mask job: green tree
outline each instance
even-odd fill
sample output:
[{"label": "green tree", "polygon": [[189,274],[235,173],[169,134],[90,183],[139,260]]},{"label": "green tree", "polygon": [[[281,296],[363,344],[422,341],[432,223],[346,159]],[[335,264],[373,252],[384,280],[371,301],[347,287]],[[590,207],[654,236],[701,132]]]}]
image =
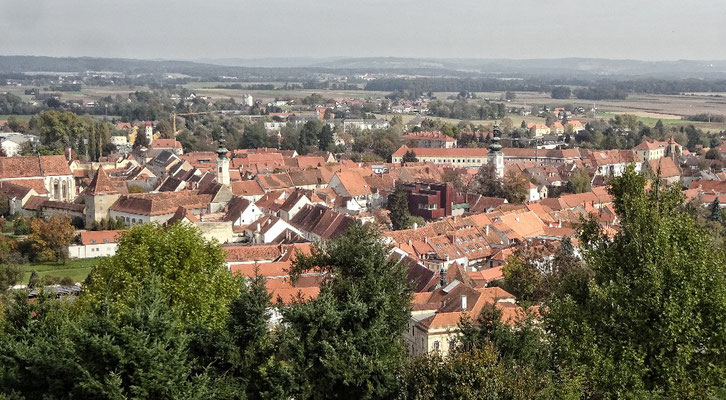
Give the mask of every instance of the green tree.
[{"label": "green tree", "polygon": [[511,293],[520,301],[528,301],[537,300],[537,292],[540,286],[541,275],[536,266],[529,259],[525,259],[519,252],[511,255],[507,258],[507,262],[502,270],[504,278],[504,289]]},{"label": "green tree", "polygon": [[0,294],[6,291],[10,287],[14,286],[22,279],[24,272],[22,268],[18,265],[14,264],[1,263],[0,266]]},{"label": "green tree", "polygon": [[716,160],[720,160],[722,159],[720,151],[716,148],[711,148],[706,152],[705,157],[707,159]]},{"label": "green tree", "polygon": [[402,158],[402,164],[413,162],[418,162],[418,159],[415,152],[413,150],[409,150],[404,153],[404,154]]},{"label": "green tree", "polygon": [[1,216],[5,217],[9,215],[10,211],[10,206],[8,197],[3,193],[0,193],[0,216]]},{"label": "green tree", "polygon": [[30,227],[27,221],[24,217],[20,216],[19,216],[14,219],[13,220],[13,231],[15,235],[27,235],[30,231]]},{"label": "green tree", "polygon": [[66,398],[111,398],[200,399],[217,397],[211,388],[204,372],[193,373],[195,362],[189,356],[189,335],[185,333],[179,316],[171,310],[157,280],[126,307],[121,307],[108,298],[79,310],[70,302],[61,302],[43,294],[34,304],[19,296],[12,303],[0,331],[0,356],[4,361],[0,365],[0,385],[3,393],[10,393],[23,398],[61,399]]},{"label": "green tree", "polygon": [[504,197],[511,203],[522,203],[527,200],[528,196],[530,183],[523,174],[513,171],[508,171],[505,175],[502,184],[502,188],[504,193]]},{"label": "green tree", "polygon": [[726,360],[723,350],[726,346],[726,261],[723,248],[712,246],[713,238],[685,211],[679,187],[664,188],[655,180],[646,189],[646,178],[636,173],[631,165],[621,177],[614,178],[610,191],[623,228],[612,239],[601,233],[596,224],[591,223],[581,236],[584,260],[593,272],[573,294],[566,290],[550,302],[545,318],[546,329],[551,332],[556,358],[561,365],[574,365],[583,370],[588,390],[586,397],[597,398],[647,397],[690,398],[714,396],[714,392],[725,380]]},{"label": "green tree", "polygon": [[[143,147],[149,147],[150,144],[146,135],[143,129],[143,128],[140,127],[135,137],[134,142],[132,146],[135,150],[136,149]],[[90,147],[92,147],[89,143],[89,153],[93,153],[93,149]]]},{"label": "green tree", "polygon": [[387,208],[390,212],[390,219],[392,224],[393,230],[407,229],[411,227],[411,216],[409,208],[408,194],[401,183],[397,181],[394,191],[389,195]]},{"label": "green tree", "polygon": [[259,122],[245,127],[241,143],[241,148],[259,148],[266,147],[269,141],[268,136],[264,128],[263,122]]},{"label": "green tree", "polygon": [[573,172],[567,184],[567,188],[569,192],[574,193],[582,193],[587,192],[591,190],[591,179],[587,171],[583,168],[579,168]]},{"label": "green tree", "polygon": [[504,198],[506,194],[501,180],[496,177],[494,166],[487,164],[480,168],[471,186],[471,190],[484,196]]},{"label": "green tree", "polygon": [[[416,358],[403,372],[403,383],[399,398],[407,400],[425,400],[448,399],[474,400],[521,399],[546,398],[548,393],[544,389],[542,383],[534,379],[531,369],[508,366],[499,361],[497,353],[492,345],[486,344],[469,351],[454,352],[444,358],[437,354]],[[571,395],[551,396],[555,398],[580,399],[574,390]]]},{"label": "green tree", "polygon": [[39,218],[34,219],[30,225],[30,232],[27,239],[32,251],[32,258],[37,261],[62,261],[64,264],[68,255],[68,247],[72,240],[75,234],[75,229],[71,224],[71,219],[68,217],[54,216],[46,220]]},{"label": "green tree", "polygon": [[319,146],[318,146],[320,150],[330,150],[334,144],[334,140],[333,131],[329,124],[324,124],[320,132],[319,137]]},{"label": "green tree", "polygon": [[710,219],[713,221],[720,222],[721,220],[721,211],[720,202],[718,196],[717,197],[716,195],[714,200],[709,207],[710,209]]},{"label": "green tree", "polygon": [[565,86],[557,86],[552,89],[551,96],[554,99],[568,99],[570,98],[572,93],[570,88]]},{"label": "green tree", "polygon": [[152,224],[137,225],[121,237],[118,250],[114,256],[102,259],[90,274],[82,297],[90,300],[108,297],[122,305],[128,304],[142,293],[152,277],[159,277],[162,290],[166,293],[173,308],[179,311],[183,321],[218,327],[223,325],[230,303],[237,296],[238,286],[226,267],[223,254],[219,244],[204,239],[195,227],[182,224],[176,224],[167,228]]},{"label": "green tree", "polygon": [[358,399],[369,398],[391,398],[399,386],[398,374],[407,357],[402,335],[407,328],[410,314],[411,291],[405,281],[405,266],[388,258],[389,250],[372,224],[362,225],[357,223],[350,226],[346,233],[321,249],[314,248],[311,257],[299,254],[293,273],[318,269],[330,279],[322,285],[319,296],[314,300],[304,303],[296,303],[282,310],[284,320],[292,340],[288,340],[283,351],[289,358],[288,365],[294,366],[299,385],[292,397],[320,399],[346,397]]},{"label": "green tree", "polygon": [[303,126],[299,133],[298,153],[303,154],[307,154],[311,148],[318,148],[320,142],[319,140],[323,126],[323,123],[319,121],[307,121]]}]

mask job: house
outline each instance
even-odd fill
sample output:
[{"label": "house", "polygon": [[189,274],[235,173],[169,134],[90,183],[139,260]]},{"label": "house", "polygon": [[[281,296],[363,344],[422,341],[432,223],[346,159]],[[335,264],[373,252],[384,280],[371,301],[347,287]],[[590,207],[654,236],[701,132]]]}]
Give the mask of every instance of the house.
[{"label": "house", "polygon": [[528,148],[519,148],[507,147],[502,149],[505,163],[530,163],[532,162],[551,165],[560,165],[572,163],[581,158],[580,152],[576,149],[550,149]]},{"label": "house", "polygon": [[345,119],[342,123],[343,132],[349,132],[352,130],[356,130],[361,131],[379,129],[385,129],[389,127],[389,123],[387,121],[380,119]]},{"label": "house", "polygon": [[269,215],[262,215],[262,216],[247,226],[244,230],[246,237],[250,238],[251,243],[256,244],[264,244],[273,243],[282,236],[291,237],[292,235],[301,236],[301,232],[296,228],[278,217]]},{"label": "house", "polygon": [[238,196],[254,202],[258,201],[258,200],[264,196],[265,192],[263,188],[257,180],[241,180],[231,182],[232,193],[236,196]]},{"label": "house", "polygon": [[681,173],[680,169],[671,158],[664,157],[666,158],[651,159],[644,163],[644,168],[646,168],[653,173],[653,177],[657,175],[668,185],[678,183],[680,180]]},{"label": "house", "polygon": [[585,130],[584,126],[580,121],[576,120],[569,120],[565,126],[566,131],[569,130],[576,134],[580,132]]},{"label": "house", "polygon": [[369,203],[373,200],[373,192],[367,182],[359,172],[354,170],[343,170],[335,174],[329,183],[329,187],[333,189],[339,196],[348,197],[356,201],[360,206],[363,209],[367,208]]},{"label": "house", "polygon": [[635,168],[636,172],[640,172],[642,166],[640,157],[632,150],[602,150],[598,151],[591,151],[589,155],[584,158],[583,162],[586,167],[594,168],[601,176],[620,176],[624,172],[628,165],[633,164]]},{"label": "house", "polygon": [[527,127],[530,131],[534,133],[535,137],[540,137],[544,135],[549,135],[551,132],[550,128],[546,125],[542,124],[531,123],[527,125]]},{"label": "house", "polygon": [[438,165],[443,164],[449,164],[458,167],[474,167],[478,168],[487,163],[487,158],[488,150],[483,148],[410,148],[404,145],[402,146],[392,154],[392,163],[401,164],[404,156],[408,151],[412,151],[416,156],[419,162],[430,162]]},{"label": "house", "polygon": [[6,157],[12,157],[20,154],[22,148],[24,144],[29,143],[33,144],[37,143],[39,140],[38,136],[12,132],[8,133],[0,133],[0,145],[5,153]]},{"label": "house", "polygon": [[558,134],[563,134],[565,133],[565,129],[561,122],[557,121],[555,121],[550,128],[551,129],[551,133]]},{"label": "house", "polygon": [[[525,311],[515,303],[515,297],[501,288],[476,288],[455,279],[450,281],[444,281],[445,285],[431,292],[414,293],[411,316],[404,338],[411,356],[420,356],[435,352],[445,356],[452,350],[460,333],[459,323],[465,318],[475,321],[486,307],[494,307],[502,311],[502,322],[512,325],[526,316]],[[464,272],[460,272],[459,276],[469,276]]]},{"label": "house", "polygon": [[122,195],[118,199],[110,208],[110,218],[122,218],[126,224],[130,226],[140,223],[147,223],[152,222],[165,223],[172,217],[177,210],[179,206],[183,206],[193,214],[197,215],[207,211],[212,200],[213,196],[209,194],[201,194],[197,191],[182,191],[178,192],[170,192],[135,194]]},{"label": "house", "polygon": [[68,247],[69,258],[79,258],[81,259],[114,256],[118,247],[118,241],[121,236],[121,231],[115,230],[108,230],[104,231],[83,231],[80,235],[80,244],[72,245]]},{"label": "house", "polygon": [[636,154],[644,161],[654,160],[666,157],[675,157],[680,155],[680,146],[671,138],[666,142],[662,142],[654,140],[643,140],[640,144],[633,148]]},{"label": "house", "polygon": [[414,183],[407,183],[401,186],[407,192],[409,208],[411,215],[422,217],[426,220],[431,220],[451,216],[456,198],[456,194],[452,186],[447,183],[436,184],[420,182]]},{"label": "house", "polygon": [[285,201],[280,207],[279,212],[279,216],[285,221],[289,221],[305,206],[312,203],[308,197],[303,190],[296,190],[289,195]]},{"label": "house", "polygon": [[11,182],[0,182],[0,191],[8,200],[9,211],[8,214],[11,215],[21,214],[24,205],[33,197],[40,197],[35,190],[29,187],[18,185]]},{"label": "house", "polygon": [[233,226],[237,226],[248,225],[252,223],[263,215],[262,211],[257,206],[254,202],[244,198],[235,196],[231,200],[228,205],[228,209],[224,217],[224,221],[232,221]]},{"label": "house", "polygon": [[412,147],[431,148],[452,148],[456,147],[457,143],[456,139],[444,134],[439,131],[420,131],[416,132],[411,132],[402,136],[402,140],[412,143]]},{"label": "house", "polygon": [[351,217],[347,216],[321,205],[306,205],[289,221],[290,225],[296,228],[301,232],[303,237],[309,241],[317,243],[321,245],[327,241],[343,234],[351,224],[355,222]]},{"label": "house", "polygon": [[177,155],[183,155],[183,148],[180,142],[175,139],[155,139],[150,146],[150,148],[158,150],[166,150],[171,152]]},{"label": "house", "polygon": [[64,156],[60,155],[50,156],[30,156],[0,157],[0,182],[9,182],[32,188],[40,195],[47,195],[51,200],[70,202],[74,200],[77,194],[74,176]]}]

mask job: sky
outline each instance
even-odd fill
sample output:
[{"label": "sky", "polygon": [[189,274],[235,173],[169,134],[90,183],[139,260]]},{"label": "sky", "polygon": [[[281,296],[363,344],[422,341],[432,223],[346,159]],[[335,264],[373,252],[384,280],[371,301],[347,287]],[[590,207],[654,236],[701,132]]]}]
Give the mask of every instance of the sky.
[{"label": "sky", "polygon": [[273,57],[365,57],[512,58],[519,59],[577,57],[654,60],[696,59],[726,60],[726,0],[360,0],[0,0],[0,55],[92,56],[146,59],[258,58]]}]

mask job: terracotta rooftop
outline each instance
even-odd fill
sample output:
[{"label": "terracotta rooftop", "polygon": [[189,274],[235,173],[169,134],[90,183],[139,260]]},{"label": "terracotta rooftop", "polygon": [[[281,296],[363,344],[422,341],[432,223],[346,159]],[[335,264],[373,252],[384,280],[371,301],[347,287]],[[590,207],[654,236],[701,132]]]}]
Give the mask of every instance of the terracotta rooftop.
[{"label": "terracotta rooftop", "polygon": [[38,177],[68,175],[73,175],[63,155],[53,155],[51,156],[27,156],[5,157],[0,157],[0,179],[6,179],[32,177]]},{"label": "terracotta rooftop", "polygon": [[102,231],[85,231],[80,233],[81,242],[83,245],[87,245],[109,243],[116,243],[122,232],[118,230],[106,230]]},{"label": "terracotta rooftop", "polygon": [[123,195],[111,206],[111,210],[133,214],[151,216],[169,214],[173,214],[181,205],[189,210],[196,209],[207,208],[213,197],[207,194],[199,194],[195,191],[180,191],[178,192],[165,192]]},{"label": "terracotta rooftop", "polygon": [[488,153],[488,149],[482,148],[420,148],[422,147],[414,148],[410,148],[404,145],[395,151],[392,155],[392,157],[403,157],[407,151],[413,151],[417,156],[424,157],[486,157]]}]

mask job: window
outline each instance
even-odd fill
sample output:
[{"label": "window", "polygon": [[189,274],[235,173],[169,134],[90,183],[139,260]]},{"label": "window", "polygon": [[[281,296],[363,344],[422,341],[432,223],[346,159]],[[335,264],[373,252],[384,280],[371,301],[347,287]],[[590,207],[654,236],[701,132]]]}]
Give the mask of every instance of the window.
[{"label": "window", "polygon": [[437,339],[435,342],[434,340],[433,346],[435,351],[439,351],[440,349],[440,343]]}]

